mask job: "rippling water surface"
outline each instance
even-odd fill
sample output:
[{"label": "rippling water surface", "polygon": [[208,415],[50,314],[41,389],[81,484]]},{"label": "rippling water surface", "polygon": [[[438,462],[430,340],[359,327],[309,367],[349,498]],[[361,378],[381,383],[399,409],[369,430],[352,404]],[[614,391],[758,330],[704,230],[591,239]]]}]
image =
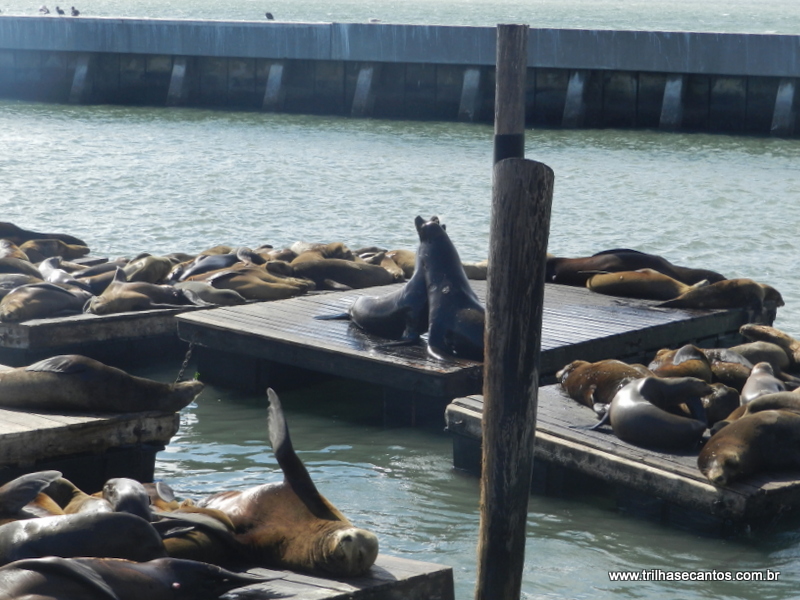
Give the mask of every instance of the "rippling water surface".
[{"label": "rippling water surface", "polygon": [[[402,122],[180,109],[50,105],[0,101],[0,219],[33,229],[69,232],[85,239],[97,254],[110,256],[199,250],[216,244],[281,246],[297,241],[344,241],[351,246],[416,247],[413,217],[439,214],[465,260],[480,260],[487,255],[492,129],[483,125]],[[527,156],[552,166],[556,176],[549,251],[562,255],[581,255],[612,247],[629,247],[660,254],[676,263],[711,268],[731,277],[751,277],[779,288],[786,301],[775,324],[800,337],[800,295],[795,274],[800,226],[800,144],[798,140],[620,131],[532,131],[526,133]],[[378,533],[383,552],[453,566],[458,599],[473,596],[478,519],[478,480],[453,471],[450,440],[443,432],[381,428],[376,391],[339,382],[282,394],[294,443],[322,492],[357,524]],[[606,498],[588,493],[579,499],[530,498],[524,598],[734,598],[766,600],[795,598],[800,585],[800,532],[789,522],[763,535],[720,540],[657,526],[616,514]],[[373,16],[392,22],[492,25],[498,22],[525,22],[534,26],[772,32],[799,33],[800,11],[795,1],[747,2],[534,0],[481,3],[464,0],[392,3],[364,2],[167,2],[95,0],[77,6],[86,14],[104,16],[251,19],[269,10],[286,20],[364,21]],[[240,488],[281,477],[266,441],[266,399],[211,386],[183,413],[181,430],[158,459],[156,474],[191,498],[223,489]],[[608,570],[780,570],[778,583],[609,583]],[[2,14],[34,14],[39,5],[0,0]],[[156,365],[140,373],[169,381],[179,365]]]}]

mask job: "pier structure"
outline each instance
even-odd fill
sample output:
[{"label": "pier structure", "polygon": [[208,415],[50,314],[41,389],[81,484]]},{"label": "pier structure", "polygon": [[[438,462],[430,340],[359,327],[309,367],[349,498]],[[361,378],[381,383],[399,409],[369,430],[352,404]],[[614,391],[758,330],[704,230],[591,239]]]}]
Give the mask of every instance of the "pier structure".
[{"label": "pier structure", "polygon": [[[100,18],[1,17],[0,22],[0,97],[57,102],[207,107],[363,117],[492,122],[494,113],[496,27],[402,25],[375,23],[312,23]],[[529,30],[525,109],[527,126],[575,128],[639,128],[757,134],[790,137],[798,136],[800,60],[800,35],[553,29]]]}]

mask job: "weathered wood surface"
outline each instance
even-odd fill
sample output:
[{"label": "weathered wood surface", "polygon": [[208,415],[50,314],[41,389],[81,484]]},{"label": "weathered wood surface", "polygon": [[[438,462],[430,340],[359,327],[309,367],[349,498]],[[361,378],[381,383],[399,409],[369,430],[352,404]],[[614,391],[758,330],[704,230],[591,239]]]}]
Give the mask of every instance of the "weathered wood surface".
[{"label": "weathered wood surface", "polygon": [[[697,452],[669,453],[637,447],[619,439],[606,427],[594,432],[586,429],[598,422],[594,412],[567,397],[557,384],[539,389],[535,458],[600,478],[605,481],[627,487],[672,503],[722,518],[738,521],[773,517],[800,506],[800,473],[764,473],[723,488],[712,485],[697,468]],[[480,442],[483,398],[479,395],[455,399],[446,410],[447,429],[454,435],[462,435]]]},{"label": "weathered wood surface", "polygon": [[[323,321],[313,319],[318,315],[345,313],[357,296],[380,295],[393,291],[402,283],[351,291],[307,295],[287,300],[213,309],[181,314],[175,317],[180,338],[213,349],[297,366],[337,376],[448,399],[481,392],[483,364],[465,360],[439,360],[428,356],[425,345],[385,348],[386,340],[365,334],[346,320]],[[594,361],[609,357],[642,359],[643,355],[667,346],[676,346],[736,334],[740,325],[749,321],[745,310],[685,310],[656,308],[655,302],[617,298],[594,293],[587,289],[549,284],[545,286],[540,372],[544,382],[567,363],[577,358]],[[486,281],[470,281],[480,299],[485,302]]]},{"label": "weathered wood surface", "polygon": [[367,576],[343,580],[330,579],[284,571],[275,571],[267,569],[252,569],[248,572],[271,578],[266,582],[241,588],[229,594],[235,598],[241,594],[252,600],[280,597],[285,600],[390,600],[398,599],[409,600],[454,600],[453,568],[380,554]]}]

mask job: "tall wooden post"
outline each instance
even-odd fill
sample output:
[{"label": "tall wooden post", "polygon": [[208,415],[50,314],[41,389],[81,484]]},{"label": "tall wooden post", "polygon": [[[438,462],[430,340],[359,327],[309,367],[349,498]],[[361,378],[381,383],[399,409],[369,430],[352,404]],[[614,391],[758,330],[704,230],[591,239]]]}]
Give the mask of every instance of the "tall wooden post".
[{"label": "tall wooden post", "polygon": [[524,158],[525,93],[527,62],[527,49],[528,25],[497,25],[495,120],[494,153],[494,164],[506,158]]},{"label": "tall wooden post", "polygon": [[[478,548],[478,566],[475,600],[511,600],[520,598],[532,466],[538,387],[544,276],[554,177],[552,170],[546,165],[518,157],[498,161],[493,170],[493,197],[486,314],[482,436],[483,458],[481,485],[481,518]],[[506,84],[501,80],[502,33],[498,30],[498,107]],[[512,121],[524,124],[524,93],[514,94],[520,105],[510,109],[517,115]],[[500,115],[496,112],[496,135],[509,135],[505,125],[500,129]],[[524,90],[524,78],[515,77],[515,89]]]}]

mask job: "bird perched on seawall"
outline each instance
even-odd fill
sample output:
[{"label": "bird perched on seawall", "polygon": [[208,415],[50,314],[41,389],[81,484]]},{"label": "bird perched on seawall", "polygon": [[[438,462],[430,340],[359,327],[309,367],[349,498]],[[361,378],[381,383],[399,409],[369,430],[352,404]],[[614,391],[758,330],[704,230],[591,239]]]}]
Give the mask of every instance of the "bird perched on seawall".
[{"label": "bird perched on seawall", "polygon": [[58,6],[55,7],[55,8],[58,15],[63,16],[65,13],[65,11]]},{"label": "bird perched on seawall", "polygon": [[39,9],[39,13],[43,15],[45,15],[50,14],[50,10],[44,5],[42,5]]},{"label": "bird perched on seawall", "polygon": [[274,20],[274,17],[272,13],[270,12],[266,12],[265,15],[266,19],[269,20]]},{"label": "bird perched on seawall", "polygon": [[76,17],[80,15],[80,11],[78,10],[73,6],[71,8],[71,16]]}]

